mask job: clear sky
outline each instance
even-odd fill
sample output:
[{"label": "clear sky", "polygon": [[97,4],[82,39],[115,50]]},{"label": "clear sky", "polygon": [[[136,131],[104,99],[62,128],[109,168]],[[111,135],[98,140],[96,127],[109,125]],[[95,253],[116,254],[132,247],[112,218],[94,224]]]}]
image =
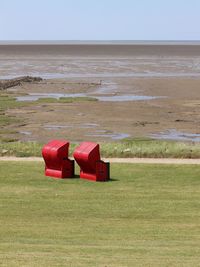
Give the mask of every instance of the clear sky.
[{"label": "clear sky", "polygon": [[200,0],[0,0],[0,40],[200,40]]}]

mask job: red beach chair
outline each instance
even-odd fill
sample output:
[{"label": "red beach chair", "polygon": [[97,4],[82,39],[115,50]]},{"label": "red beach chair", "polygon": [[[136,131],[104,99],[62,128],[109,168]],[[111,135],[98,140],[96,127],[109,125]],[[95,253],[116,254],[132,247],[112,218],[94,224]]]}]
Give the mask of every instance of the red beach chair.
[{"label": "red beach chair", "polygon": [[68,157],[69,142],[68,141],[60,140],[53,140],[44,146],[42,150],[42,154],[45,162],[45,175],[57,178],[67,178],[74,177],[74,160],[70,160]]},{"label": "red beach chair", "polygon": [[106,181],[110,179],[110,164],[104,162],[100,159],[99,144],[94,143],[90,142],[82,142],[79,147],[76,148],[73,154],[74,157],[76,161],[80,167],[80,178],[96,181]]}]

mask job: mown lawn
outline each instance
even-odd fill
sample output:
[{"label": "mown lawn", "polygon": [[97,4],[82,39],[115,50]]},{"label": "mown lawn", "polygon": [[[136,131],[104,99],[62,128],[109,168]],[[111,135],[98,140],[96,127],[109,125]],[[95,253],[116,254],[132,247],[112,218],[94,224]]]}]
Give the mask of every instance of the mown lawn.
[{"label": "mown lawn", "polygon": [[105,183],[97,183],[79,179],[63,180],[57,180],[43,176],[43,164],[39,163],[9,162],[0,162],[0,266],[46,266],[50,267],[59,266],[113,267],[136,266],[174,266],[200,266],[200,166],[193,166],[126,164],[111,164],[112,181]]}]

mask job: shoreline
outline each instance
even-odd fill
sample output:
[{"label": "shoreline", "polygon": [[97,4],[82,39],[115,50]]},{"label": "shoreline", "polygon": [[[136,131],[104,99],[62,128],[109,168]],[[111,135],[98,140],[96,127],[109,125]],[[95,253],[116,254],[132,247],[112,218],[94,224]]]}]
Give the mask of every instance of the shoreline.
[{"label": "shoreline", "polygon": [[4,44],[7,45],[16,45],[21,44],[28,45],[30,44],[35,45],[39,44],[50,45],[77,45],[75,44],[84,45],[90,44],[93,45],[105,45],[103,44],[112,45],[122,45],[120,44],[127,45],[177,45],[175,44],[184,45],[200,45],[200,40],[0,40],[0,45]]}]

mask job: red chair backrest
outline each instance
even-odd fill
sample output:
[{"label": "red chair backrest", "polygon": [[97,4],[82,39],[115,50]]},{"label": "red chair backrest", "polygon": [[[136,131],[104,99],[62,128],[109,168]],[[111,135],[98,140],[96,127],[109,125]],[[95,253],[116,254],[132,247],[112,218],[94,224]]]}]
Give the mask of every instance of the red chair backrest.
[{"label": "red chair backrest", "polygon": [[43,157],[46,165],[46,168],[55,169],[60,169],[64,158],[68,158],[69,143],[68,141],[60,140],[55,140],[51,141],[43,147],[42,152]]},{"label": "red chair backrest", "polygon": [[75,159],[79,165],[82,171],[91,173],[95,173],[96,171],[96,162],[100,160],[99,144],[98,144],[91,142],[83,142],[76,148],[73,154],[73,155]]}]

